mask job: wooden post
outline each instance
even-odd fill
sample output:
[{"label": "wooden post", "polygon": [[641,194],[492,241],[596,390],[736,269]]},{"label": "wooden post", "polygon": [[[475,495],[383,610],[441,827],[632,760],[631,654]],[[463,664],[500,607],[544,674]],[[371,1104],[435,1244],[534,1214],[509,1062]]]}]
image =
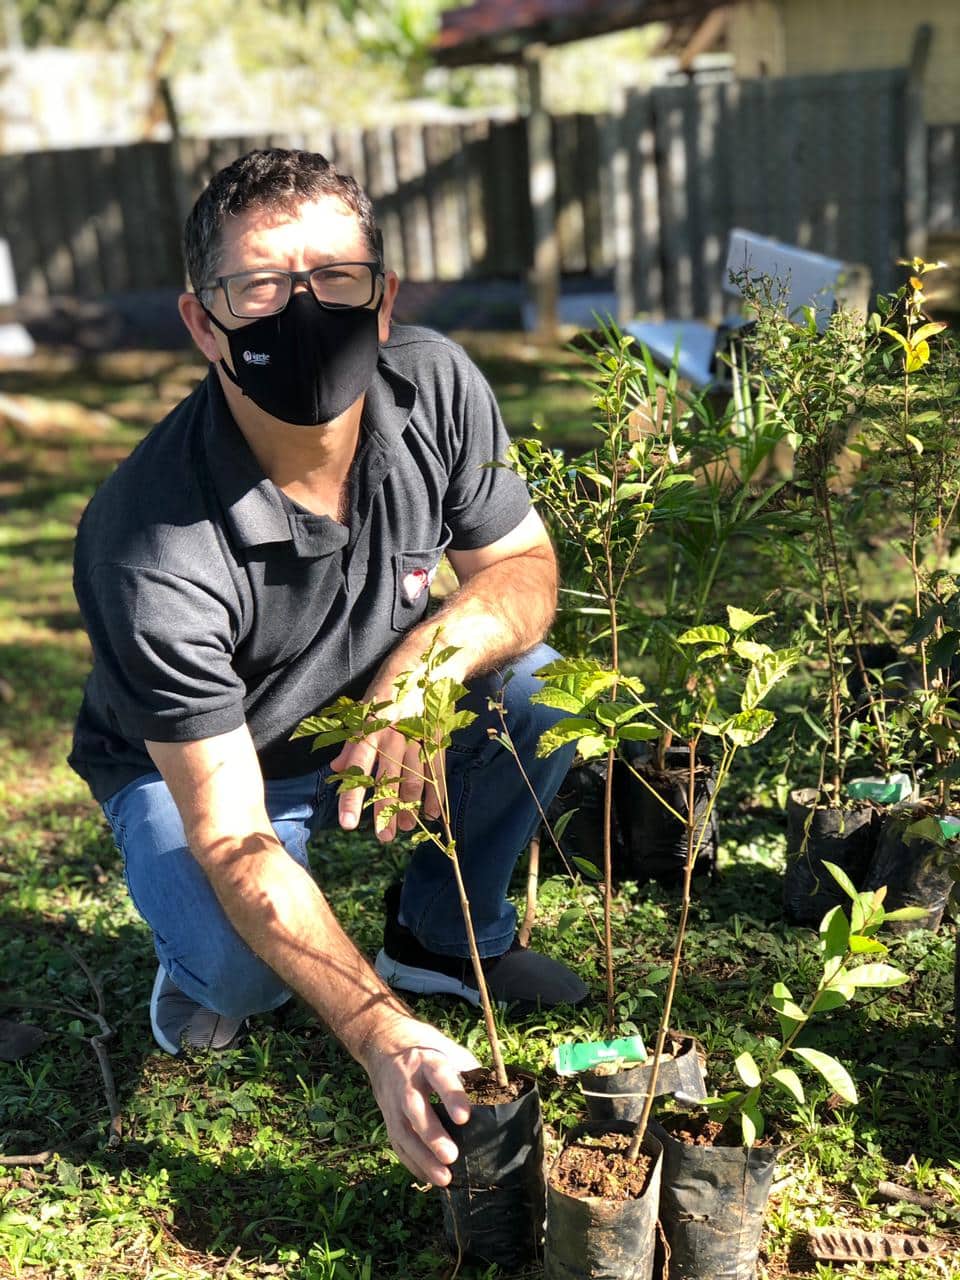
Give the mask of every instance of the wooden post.
[{"label": "wooden post", "polygon": [[610,145],[609,158],[612,200],[614,279],[616,299],[617,320],[622,325],[634,317],[637,310],[634,288],[633,237],[633,204],[631,191],[630,136],[628,129],[628,115],[625,97],[621,94],[609,117]]},{"label": "wooden post", "polygon": [[932,36],[931,24],[924,23],[917,26],[913,40],[904,102],[905,190],[904,216],[905,254],[906,258],[923,257],[926,251],[928,211],[927,132],[924,118],[923,83]]},{"label": "wooden post", "polygon": [[555,205],[556,177],[553,157],[551,120],[543,106],[542,91],[542,58],[545,46],[535,45],[524,51],[529,91],[529,111],[527,122],[530,203],[532,216],[534,259],[530,282],[535,304],[537,334],[548,341],[556,335],[559,286],[559,254],[557,238]]}]

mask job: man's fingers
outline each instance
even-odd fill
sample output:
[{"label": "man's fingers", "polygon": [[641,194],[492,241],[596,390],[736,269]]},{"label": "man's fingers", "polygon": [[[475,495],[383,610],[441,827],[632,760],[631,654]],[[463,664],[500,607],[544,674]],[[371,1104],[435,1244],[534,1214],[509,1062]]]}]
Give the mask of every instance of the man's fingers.
[{"label": "man's fingers", "polygon": [[451,1179],[451,1173],[446,1163],[434,1158],[429,1150],[419,1139],[407,1122],[401,1122],[402,1132],[391,1134],[391,1144],[396,1154],[402,1162],[420,1182],[425,1182],[437,1186],[447,1186]]},{"label": "man's fingers", "polygon": [[[348,744],[331,763],[331,769],[335,772],[342,772],[351,767],[357,767],[364,773],[369,773],[376,759],[376,749],[367,739],[359,743]],[[363,806],[365,791],[359,787],[340,794],[338,802],[338,817],[341,828],[352,830],[358,826]]]},{"label": "man's fingers", "polygon": [[428,781],[424,791],[423,802],[423,811],[426,818],[435,820],[440,817],[440,803],[438,793],[438,786],[442,788],[444,784],[444,758],[442,753],[436,753],[431,756],[428,766],[425,771]]},{"label": "man's fingers", "polygon": [[[400,800],[406,803],[420,804],[424,789],[424,773],[419,742],[407,741],[405,747],[399,793]],[[398,814],[396,825],[400,831],[411,831],[417,826],[414,812],[405,811]]]},{"label": "man's fingers", "polygon": [[458,1150],[456,1144],[443,1126],[424,1092],[414,1087],[407,1096],[405,1107],[406,1118],[415,1136],[426,1148],[437,1162],[447,1166],[457,1158]]},{"label": "man's fingers", "polygon": [[470,1117],[471,1105],[458,1073],[446,1058],[429,1062],[424,1064],[424,1076],[431,1089],[435,1091],[454,1124],[465,1124]]}]

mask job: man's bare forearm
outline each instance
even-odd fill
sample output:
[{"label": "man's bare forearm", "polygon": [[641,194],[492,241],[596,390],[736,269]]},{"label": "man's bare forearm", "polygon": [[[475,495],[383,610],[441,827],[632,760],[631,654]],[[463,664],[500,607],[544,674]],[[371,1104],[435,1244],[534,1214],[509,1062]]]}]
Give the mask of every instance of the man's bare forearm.
[{"label": "man's bare forearm", "polygon": [[430,617],[411,630],[391,653],[372,684],[374,696],[390,697],[390,682],[403,672],[414,670],[437,633],[442,644],[458,650],[444,668],[459,681],[491,670],[532,648],[543,639],[555,614],[557,591],[556,565],[552,550],[548,546],[503,559],[478,571]]},{"label": "man's bare forearm", "polygon": [[314,1010],[352,1055],[362,1063],[372,1042],[388,1038],[390,1026],[412,1016],[401,1000],[384,984],[340,926],[320,889],[272,836],[260,832],[227,849],[208,848],[200,859],[220,902],[237,932],[286,984],[296,991]]},{"label": "man's bare forearm", "polygon": [[390,1029],[413,1016],[382,981],[341,928],[319,887],[278,841],[265,811],[259,764],[245,728],[213,739],[183,744],[147,743],[150,753],[169,786],[183,820],[188,846],[209,880],[231,924],[254,952],[313,1008],[354,1057],[363,1062],[364,1051],[373,1038],[390,1040]]}]

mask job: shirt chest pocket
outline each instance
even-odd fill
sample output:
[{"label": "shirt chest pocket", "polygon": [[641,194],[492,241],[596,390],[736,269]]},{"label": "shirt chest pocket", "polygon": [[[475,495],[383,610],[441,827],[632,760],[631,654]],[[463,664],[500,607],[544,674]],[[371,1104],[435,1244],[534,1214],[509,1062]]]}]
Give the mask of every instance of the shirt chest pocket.
[{"label": "shirt chest pocket", "polygon": [[452,537],[446,527],[441,545],[428,549],[397,552],[392,555],[394,586],[392,620],[393,630],[406,631],[425,614],[429,599],[430,587],[445,549]]}]

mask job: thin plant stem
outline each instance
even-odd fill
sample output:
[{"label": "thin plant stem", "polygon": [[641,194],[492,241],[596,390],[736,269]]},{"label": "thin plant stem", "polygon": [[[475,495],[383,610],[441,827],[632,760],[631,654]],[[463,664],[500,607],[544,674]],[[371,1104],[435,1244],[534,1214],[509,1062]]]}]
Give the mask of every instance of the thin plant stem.
[{"label": "thin plant stem", "polygon": [[627,1160],[635,1161],[639,1155],[651,1114],[659,1071],[660,1062],[666,1040],[679,973],[680,964],[691,902],[691,886],[694,866],[712,817],[713,804],[727,774],[734,753],[727,747],[719,767],[713,792],[708,798],[699,832],[697,832],[695,813],[695,777],[696,755],[700,734],[688,741],[688,769],[687,855],[685,864],[680,917],[678,923],[669,979],[655,1044],[653,1059],[641,1116],[626,1155]]},{"label": "thin plant stem", "polygon": [[[509,1084],[482,961],[479,954],[469,901],[462,875],[452,830],[445,770],[435,768],[434,759],[443,753],[428,751],[424,743],[424,771],[417,776],[432,785],[437,795],[445,843],[426,825],[417,811],[415,818],[418,826],[450,860],[458,893],[474,976],[480,997],[486,1033],[490,1045],[493,1067],[499,1085],[506,1089]],[[391,764],[398,765],[397,760],[385,756]]]},{"label": "thin plant stem", "polygon": [[529,945],[532,928],[536,918],[539,872],[540,837],[538,832],[530,841],[524,918],[518,933],[518,940],[521,946],[525,947]]},{"label": "thin plant stem", "polygon": [[840,791],[842,767],[840,731],[840,702],[838,661],[833,640],[823,564],[821,559],[820,585],[821,601],[824,617],[824,633],[826,641],[830,686],[830,703],[834,761],[833,788],[831,799],[831,806],[838,806],[840,802]]}]

